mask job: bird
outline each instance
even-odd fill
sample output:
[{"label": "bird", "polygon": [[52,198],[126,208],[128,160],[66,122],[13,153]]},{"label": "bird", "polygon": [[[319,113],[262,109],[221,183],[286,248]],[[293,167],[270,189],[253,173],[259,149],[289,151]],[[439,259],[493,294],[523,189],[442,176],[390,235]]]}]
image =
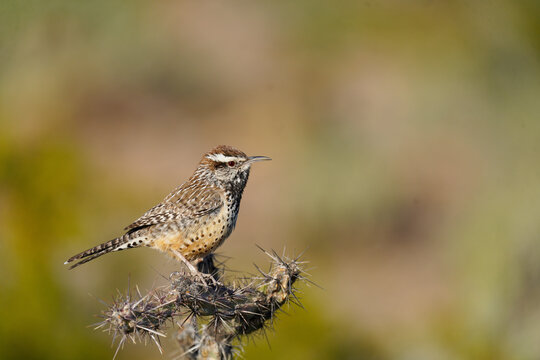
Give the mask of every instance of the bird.
[{"label": "bird", "polygon": [[256,162],[272,159],[265,156],[248,156],[243,152],[231,146],[221,145],[204,154],[192,176],[166,196],[163,201],[153,207],[124,229],[123,235],[77,254],[68,259],[65,264],[73,263],[69,269],[77,267],[108,253],[139,247],[149,247],[168,254],[184,263],[192,273],[198,273],[192,263],[199,261],[216,250],[230,235],[235,227],[243,192],[249,177],[251,166]]}]

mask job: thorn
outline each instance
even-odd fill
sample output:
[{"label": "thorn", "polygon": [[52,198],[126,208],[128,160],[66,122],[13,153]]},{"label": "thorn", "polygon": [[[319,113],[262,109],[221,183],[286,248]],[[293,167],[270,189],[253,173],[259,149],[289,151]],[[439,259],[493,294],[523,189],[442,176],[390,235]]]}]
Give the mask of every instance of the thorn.
[{"label": "thorn", "polygon": [[259,245],[257,244],[254,245],[259,248],[262,252],[271,257],[271,255],[263,248]]},{"label": "thorn", "polygon": [[125,343],[126,336],[124,335],[122,339],[120,341],[115,352],[114,357],[113,355],[113,360],[115,360],[116,357],[121,347],[123,347],[124,341]]},{"label": "thorn", "polygon": [[152,340],[153,340],[161,354],[163,354],[163,350],[159,342],[158,338],[156,338],[153,334],[151,335],[150,336]]},{"label": "thorn", "polygon": [[306,248],[298,255],[297,256],[294,260],[294,262],[297,262],[304,254],[309,248],[309,244],[307,247],[306,245]]},{"label": "thorn", "polygon": [[138,328],[139,328],[162,337],[166,337],[166,335],[151,329],[144,327],[140,325],[136,324],[135,326]]},{"label": "thorn", "polygon": [[111,306],[103,300],[90,293],[88,293],[88,295],[94,298],[95,299],[96,299],[102,304],[106,307],[107,307]]},{"label": "thorn", "polygon": [[263,275],[264,279],[271,279],[271,276],[260,269],[258,265],[254,263],[253,262],[254,267],[258,270],[261,275]]},{"label": "thorn", "polygon": [[270,350],[272,349],[271,346],[266,330],[266,329],[263,328],[261,329],[265,338],[267,343]]},{"label": "thorn", "polygon": [[289,298],[290,301],[304,310],[305,310],[304,306],[303,306],[298,298],[295,294],[294,291],[291,291],[290,295],[296,300],[292,300]]},{"label": "thorn", "polygon": [[131,302],[131,289],[130,285],[131,279],[131,275],[132,274],[128,273],[128,280],[127,297],[127,301],[130,302]]},{"label": "thorn", "polygon": [[284,265],[288,265],[283,259],[279,257],[279,255],[275,252],[277,251],[272,250],[273,255],[280,261],[278,262]]},{"label": "thorn", "polygon": [[298,278],[302,281],[304,281],[317,287],[322,290],[324,290],[326,289],[312,281],[311,280],[304,277],[300,277]]}]

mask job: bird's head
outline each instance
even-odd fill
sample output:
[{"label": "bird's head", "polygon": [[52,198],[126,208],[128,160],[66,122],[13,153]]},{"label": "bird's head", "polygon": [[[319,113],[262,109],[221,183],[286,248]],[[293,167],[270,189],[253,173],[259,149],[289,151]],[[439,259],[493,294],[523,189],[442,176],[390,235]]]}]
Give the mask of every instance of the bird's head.
[{"label": "bird's head", "polygon": [[204,168],[218,185],[228,189],[232,189],[236,188],[240,190],[244,188],[249,176],[250,169],[252,164],[258,161],[271,160],[268,156],[248,156],[243,152],[233,147],[224,145],[220,145],[204,155],[200,164],[200,168]]}]

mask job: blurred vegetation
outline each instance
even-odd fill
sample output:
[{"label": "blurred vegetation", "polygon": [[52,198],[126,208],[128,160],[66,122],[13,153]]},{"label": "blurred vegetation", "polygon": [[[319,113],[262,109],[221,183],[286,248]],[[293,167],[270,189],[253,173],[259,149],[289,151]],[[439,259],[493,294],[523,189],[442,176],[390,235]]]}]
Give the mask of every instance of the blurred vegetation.
[{"label": "blurred vegetation", "polygon": [[[0,272],[0,359],[91,359],[112,357],[108,336],[87,328],[101,308],[98,298],[110,299],[115,288],[126,289],[128,279],[148,289],[175,265],[163,262],[163,256],[140,250],[116,254],[69,273],[61,264],[71,254],[111,238],[191,173],[200,155],[218,143],[228,143],[255,155],[269,155],[275,160],[267,166],[254,169],[243,202],[238,228],[219,253],[232,258],[229,266],[245,272],[259,255],[254,243],[268,248],[302,250],[307,246],[314,280],[326,290],[306,288],[302,297],[306,310],[296,309],[277,320],[267,339],[255,339],[245,352],[245,358],[348,359],[538,359],[540,355],[540,250],[540,121],[540,4],[537,0],[451,1],[249,1],[208,2],[36,1],[0,1]],[[156,349],[128,345],[119,358],[159,358]]]}]

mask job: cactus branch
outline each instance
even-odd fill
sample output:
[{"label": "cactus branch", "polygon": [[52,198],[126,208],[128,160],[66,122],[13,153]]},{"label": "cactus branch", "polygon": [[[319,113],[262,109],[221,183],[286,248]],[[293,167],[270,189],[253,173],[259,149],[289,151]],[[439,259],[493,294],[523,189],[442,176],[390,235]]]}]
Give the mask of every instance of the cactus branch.
[{"label": "cactus branch", "polygon": [[137,289],[136,297],[119,295],[111,305],[102,313],[104,320],[95,328],[104,329],[113,335],[113,341],[119,338],[115,356],[128,340],[134,343],[152,341],[162,353],[160,338],[165,336],[165,330],[168,323],[179,326],[175,338],[180,348],[180,354],[189,359],[232,359],[236,348],[233,342],[241,345],[243,337],[265,329],[287,301],[302,307],[295,293],[294,284],[299,280],[304,280],[301,261],[278,256],[276,252],[263,251],[271,258],[271,268],[267,273],[256,267],[261,276],[249,278],[232,285],[223,282],[223,269],[217,266],[213,255],[208,256],[198,264],[198,270],[212,281],[185,272],[174,272],[170,275],[166,286],[154,289],[144,295]]}]

